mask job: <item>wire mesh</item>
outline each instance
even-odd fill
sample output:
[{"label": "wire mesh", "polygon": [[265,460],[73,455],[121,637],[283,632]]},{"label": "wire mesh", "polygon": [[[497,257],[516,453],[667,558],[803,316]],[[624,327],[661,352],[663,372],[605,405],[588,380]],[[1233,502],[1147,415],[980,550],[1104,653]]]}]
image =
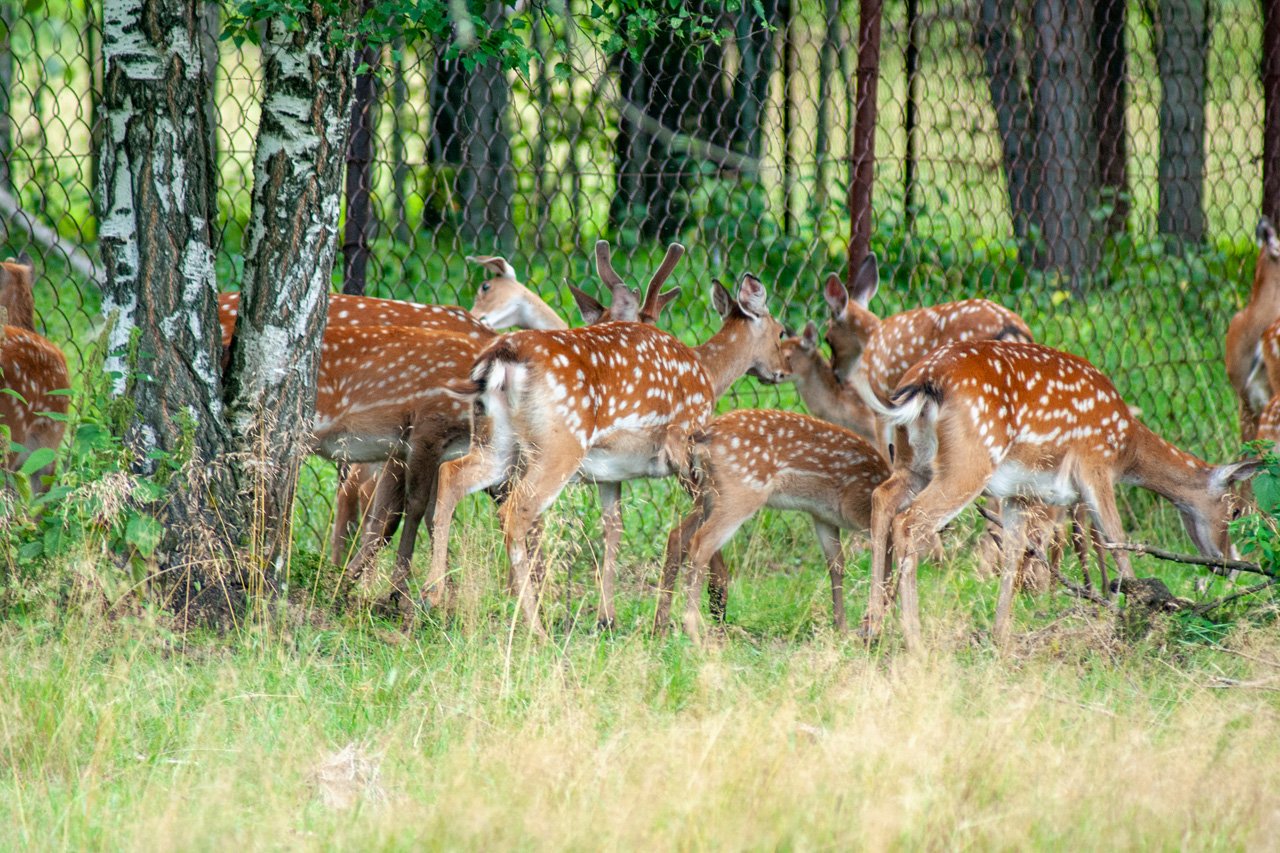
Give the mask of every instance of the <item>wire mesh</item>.
[{"label": "wire mesh", "polygon": [[[1156,431],[1212,459],[1236,452],[1234,402],[1221,362],[1225,324],[1247,294],[1262,181],[1261,12],[1253,0],[1126,2],[1122,0],[967,0],[946,4],[885,2],[879,81],[872,247],[881,258],[882,286],[871,307],[883,316],[913,306],[979,294],[1019,310],[1040,340],[1087,356],[1105,370]],[[655,266],[668,239],[691,249],[672,280],[685,290],[663,323],[688,343],[706,338],[716,326],[706,295],[710,280],[755,271],[770,288],[770,304],[793,327],[827,318],[819,284],[847,263],[850,120],[856,62],[856,3],[765,0],[738,12],[703,3],[730,36],[718,44],[658,37],[639,54],[603,54],[582,24],[588,3],[526,8],[526,34],[538,58],[520,74],[485,66],[469,73],[445,57],[446,44],[396,45],[374,54],[368,167],[352,152],[372,201],[364,235],[347,233],[343,253],[368,249],[367,293],[468,306],[483,273],[463,262],[467,254],[502,254],[551,306],[576,323],[565,282],[594,284],[587,248],[602,235],[613,242],[618,265],[642,275]],[[94,142],[100,135],[100,8],[92,1],[19,6],[0,0],[0,189],[63,242],[32,241],[14,210],[3,210],[5,254],[29,250],[40,266],[38,305],[45,331],[79,365],[98,321],[99,291],[68,264],[68,245],[94,253]],[[219,283],[236,288],[249,209],[260,86],[258,50],[218,40],[217,6],[206,9],[207,48],[218,56],[215,90]],[[318,550],[324,541],[333,469],[317,462],[307,468],[299,543]],[[655,542],[662,494],[637,487],[628,539]],[[793,393],[743,380],[722,406],[797,406]],[[341,255],[333,286],[345,284]]]}]

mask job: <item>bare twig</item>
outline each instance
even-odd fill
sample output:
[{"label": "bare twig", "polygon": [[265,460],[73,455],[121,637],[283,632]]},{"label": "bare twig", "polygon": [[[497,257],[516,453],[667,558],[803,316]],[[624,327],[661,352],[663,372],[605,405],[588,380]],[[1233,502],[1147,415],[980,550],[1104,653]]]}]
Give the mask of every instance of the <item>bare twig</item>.
[{"label": "bare twig", "polygon": [[1235,600],[1252,595],[1275,585],[1278,581],[1273,578],[1232,594],[1198,605],[1191,610],[1192,614],[1202,615],[1220,607]]},{"label": "bare twig", "polygon": [[1280,579],[1280,573],[1249,561],[1215,558],[1181,554],[1138,543],[1105,543],[1104,547],[1110,550],[1119,550],[1148,555],[1166,561],[1207,567],[1216,574],[1222,575],[1232,571],[1242,571],[1261,575],[1275,579]]},{"label": "bare twig", "polygon": [[84,250],[66,240],[54,229],[43,223],[34,215],[23,209],[19,201],[7,191],[0,189],[0,215],[14,222],[36,242],[48,250],[52,250],[64,256],[69,266],[82,276],[97,284],[102,284],[103,278],[100,269]]},{"label": "bare twig", "polygon": [[1075,596],[1102,606],[1116,613],[1120,612],[1119,606],[1094,590],[1075,583],[1066,578],[1059,570],[1050,564],[1051,570],[1055,579],[1069,592]]}]

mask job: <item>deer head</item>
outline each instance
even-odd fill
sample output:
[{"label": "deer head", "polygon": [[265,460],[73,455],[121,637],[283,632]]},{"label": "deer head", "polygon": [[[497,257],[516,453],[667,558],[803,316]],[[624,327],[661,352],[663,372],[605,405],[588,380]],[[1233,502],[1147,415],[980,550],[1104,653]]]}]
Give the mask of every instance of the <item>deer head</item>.
[{"label": "deer head", "polygon": [[0,306],[7,308],[9,325],[34,331],[33,264],[29,256],[24,251],[17,259],[9,258],[0,264]]},{"label": "deer head", "polygon": [[498,256],[467,256],[466,260],[484,268],[491,275],[478,288],[471,312],[480,322],[492,329],[501,329],[513,326],[543,329],[562,329],[568,326],[545,301],[518,280],[515,270],[505,258]]},{"label": "deer head", "polygon": [[601,322],[618,321],[641,322],[656,325],[664,307],[680,295],[679,287],[660,293],[661,287],[669,277],[685,251],[682,245],[674,243],[669,246],[663,261],[652,277],[647,288],[644,303],[640,304],[638,292],[629,288],[612,267],[610,246],[606,240],[598,240],[595,249],[598,276],[611,293],[611,304],[607,309],[596,299],[573,285],[568,285],[585,322],[590,325]]},{"label": "deer head", "polygon": [[875,254],[869,254],[860,266],[851,288],[847,289],[837,274],[828,275],[824,288],[824,298],[833,314],[825,338],[832,349],[832,363],[837,375],[843,378],[850,374],[868,340],[881,323],[880,319],[867,308],[878,289],[878,264]]}]

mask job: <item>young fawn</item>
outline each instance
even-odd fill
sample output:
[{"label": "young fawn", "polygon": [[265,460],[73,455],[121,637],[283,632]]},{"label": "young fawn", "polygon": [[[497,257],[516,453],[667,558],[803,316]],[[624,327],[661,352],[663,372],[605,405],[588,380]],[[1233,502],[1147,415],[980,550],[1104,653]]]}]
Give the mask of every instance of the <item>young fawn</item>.
[{"label": "young fawn", "polygon": [[[740,526],[763,507],[808,512],[829,567],[835,629],[847,629],[843,597],[844,561],[840,538],[840,529],[869,530],[872,491],[889,476],[889,464],[866,439],[849,430],[803,414],[769,410],[736,410],[717,417],[695,440],[693,452],[695,507],[669,535],[654,631],[665,631],[678,570],[687,557],[683,627],[690,639],[699,640],[702,628],[700,605],[703,578],[712,556],[727,543]],[[715,589],[722,590],[726,578],[719,578],[712,594],[713,608],[723,607],[723,592],[717,601]]]},{"label": "young fawn", "polygon": [[[34,330],[33,265],[24,254],[19,260],[9,259],[0,264],[0,308],[7,318],[0,327],[0,426],[8,428],[8,442],[23,448],[15,454],[7,443],[0,448],[0,460],[8,470],[19,470],[33,451],[43,448],[55,449],[60,445],[65,428],[64,420],[48,417],[46,413],[65,415],[68,410],[68,398],[63,393],[70,386],[65,357],[59,348]],[[45,489],[44,477],[53,473],[51,463],[40,469],[32,479],[33,487],[38,493]]]},{"label": "young fawn", "polygon": [[[898,557],[903,628],[909,647],[920,646],[916,569],[923,542],[985,490],[1000,499],[1004,557],[994,631],[997,644],[1008,639],[1015,574],[1024,552],[1023,523],[1028,500],[1063,506],[1083,501],[1106,541],[1122,542],[1123,533],[1114,495],[1115,483],[1132,483],[1159,494],[1177,505],[1195,547],[1210,557],[1231,552],[1226,525],[1244,506],[1230,487],[1254,472],[1256,459],[1213,467],[1169,444],[1135,419],[1109,379],[1085,360],[1035,343],[983,341],[951,344],[939,349],[909,371],[879,413],[894,429],[894,474],[874,492],[872,515],[873,581],[864,627],[869,635],[881,627],[889,592],[891,550]],[[1122,578],[1133,578],[1127,554],[1118,551],[1114,554]]]},{"label": "young fawn", "polygon": [[[543,634],[529,572],[529,531],[570,480],[577,477],[601,483],[617,483],[641,477],[661,477],[688,470],[689,437],[709,419],[715,400],[739,377],[748,371],[769,382],[783,377],[782,326],[769,314],[764,286],[750,275],[744,277],[736,300],[716,282],[712,298],[724,321],[722,329],[703,346],[692,348],[647,324],[617,322],[557,332],[522,331],[505,336],[487,347],[472,372],[469,393],[487,422],[483,433],[479,428],[468,455],[441,467],[428,601],[440,604],[448,559],[448,529],[456,504],[464,495],[512,477],[511,495],[502,512],[504,536],[521,611],[534,634]],[[602,621],[613,619],[611,583],[602,580]]]},{"label": "young fawn", "polygon": [[1239,400],[1239,416],[1242,441],[1252,440],[1257,432],[1259,415],[1275,392],[1280,390],[1268,376],[1264,362],[1264,333],[1280,316],[1280,241],[1271,222],[1263,217],[1254,233],[1260,249],[1255,264],[1253,283],[1248,304],[1231,319],[1225,339],[1225,358],[1228,377]]}]

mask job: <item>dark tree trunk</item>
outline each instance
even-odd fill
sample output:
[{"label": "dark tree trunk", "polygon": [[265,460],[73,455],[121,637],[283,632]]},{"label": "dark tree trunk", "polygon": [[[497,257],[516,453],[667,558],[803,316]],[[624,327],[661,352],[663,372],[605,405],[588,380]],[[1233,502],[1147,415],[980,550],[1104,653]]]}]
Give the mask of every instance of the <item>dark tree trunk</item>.
[{"label": "dark tree trunk", "polygon": [[1032,24],[1035,35],[1032,68],[1035,137],[1035,170],[1030,177],[1036,190],[1036,217],[1040,232],[1035,261],[1040,269],[1055,269],[1066,275],[1075,289],[1092,267],[1095,243],[1090,212],[1094,187],[1093,173],[1097,151],[1092,145],[1092,115],[1087,103],[1087,89],[1091,68],[1088,39],[1090,28],[1083,5],[1075,0],[1034,0],[1032,11]]},{"label": "dark tree trunk", "polygon": [[[734,79],[733,90],[736,118],[734,141],[738,150],[758,159],[764,151],[764,126],[769,98],[770,83],[777,61],[773,35],[769,25],[777,25],[784,16],[788,0],[762,0],[757,9],[757,3],[743,3],[736,17],[736,39],[742,64]],[[758,17],[761,10],[765,16],[763,21]]]},{"label": "dark tree trunk", "polygon": [[539,251],[543,250],[551,209],[551,202],[548,176],[546,172],[548,143],[551,134],[550,119],[552,115],[551,95],[552,57],[547,28],[551,26],[550,20],[542,21],[536,19],[532,22],[534,51],[538,58],[534,95],[539,125],[537,133],[533,141],[530,159],[530,169],[533,175],[533,215],[528,218],[538,224],[534,231],[535,246]]},{"label": "dark tree trunk", "polygon": [[781,37],[783,42],[783,87],[783,197],[784,201],[783,216],[783,232],[788,235],[794,233],[795,225],[792,206],[795,181],[795,166],[792,154],[792,142],[795,131],[797,106],[791,85],[796,75],[796,60],[793,3],[788,3],[784,11]]},{"label": "dark tree trunk", "polygon": [[858,269],[869,252],[872,227],[872,213],[871,206],[874,183],[876,104],[880,57],[882,0],[860,0],[857,63],[857,83],[851,145],[851,175],[848,200],[851,228],[849,244],[847,282],[852,286]]},{"label": "dark tree trunk", "polygon": [[904,122],[906,139],[904,167],[904,219],[908,233],[913,229],[916,212],[915,187],[917,156],[917,142],[916,138],[919,65],[919,31],[918,0],[906,0],[906,19],[907,41],[905,52],[905,67],[907,78],[907,86]]},{"label": "dark tree trunk", "polygon": [[404,40],[398,40],[393,47],[393,79],[391,88],[393,121],[391,131],[392,178],[394,202],[394,234],[396,240],[407,243],[411,238],[408,216],[407,184],[410,171],[406,158],[404,139],[405,111],[408,93],[404,70]]},{"label": "dark tree trunk", "polygon": [[212,168],[206,109],[211,76],[199,50],[200,0],[105,0],[103,9],[104,135],[100,157],[99,238],[104,263],[103,312],[110,320],[106,369],[111,372],[114,394],[130,403],[133,414],[123,436],[138,473],[156,473],[160,457],[184,467],[168,479],[169,493],[158,509],[165,531],[159,554],[163,577],[174,584],[180,606],[193,603],[188,593],[205,592],[194,603],[240,603],[245,581],[229,558],[229,547],[241,528],[238,491],[225,463],[233,444],[221,408],[219,367],[220,345],[210,227],[216,212],[209,209]]},{"label": "dark tree trunk", "polygon": [[1113,207],[1105,223],[1106,233],[1113,234],[1124,231],[1130,206],[1127,185],[1127,160],[1125,122],[1125,110],[1127,98],[1125,20],[1126,0],[1094,0],[1093,17],[1094,48],[1093,83],[1096,95],[1094,119],[1098,143],[1097,180],[1104,199]]},{"label": "dark tree trunk", "polygon": [[1207,31],[1207,0],[1158,0],[1155,24],[1157,64],[1162,87],[1159,115],[1160,135],[1157,226],[1160,233],[1180,244],[1198,244],[1203,242],[1205,233],[1203,198],[1205,155],[1205,102]]},{"label": "dark tree trunk", "polygon": [[429,100],[431,111],[430,134],[430,152],[433,162],[457,165],[463,162],[465,154],[465,138],[466,132],[462,117],[465,110],[465,84],[467,76],[459,59],[446,59],[448,44],[437,44],[434,52],[433,71],[429,87]]},{"label": "dark tree trunk", "polygon": [[365,294],[373,223],[372,219],[373,145],[377,93],[376,78],[381,56],[377,48],[366,45],[357,51],[355,64],[368,70],[356,76],[351,102],[349,125],[350,135],[346,157],[346,176],[345,180],[346,214],[343,247],[344,266],[342,293],[360,295]]},{"label": "dark tree trunk", "polygon": [[1263,188],[1262,211],[1273,223],[1280,222],[1280,10],[1274,0],[1262,0],[1263,14],[1262,75],[1265,107],[1263,157]]},{"label": "dark tree trunk", "polygon": [[[218,208],[219,154],[218,134],[220,125],[217,91],[217,75],[219,64],[219,38],[221,30],[220,6],[218,0],[203,0],[200,9],[201,14],[199,47],[201,51],[205,67],[208,71],[210,82],[204,107],[209,135],[210,161],[212,165],[212,177],[208,187],[210,195],[209,209],[216,212]],[[211,248],[217,254],[221,240],[221,232],[214,227],[211,231]]]},{"label": "dark tree trunk", "polygon": [[975,38],[982,52],[988,87],[997,122],[997,128],[1001,143],[1002,158],[1014,235],[1025,248],[1031,225],[1035,218],[1034,190],[1030,180],[1030,168],[1033,160],[1030,94],[1023,83],[1023,73],[1018,66],[1018,46],[1015,29],[1016,0],[980,0]]},{"label": "dark tree trunk", "polygon": [[[668,129],[723,144],[733,111],[713,107],[729,103],[720,69],[721,53],[711,45],[701,53],[689,44],[667,33],[656,36],[639,63],[624,54],[619,71],[621,94],[636,107]],[[638,127],[631,127],[625,119],[621,120],[614,151],[618,185],[610,206],[612,228],[635,227],[647,238],[673,239],[686,227],[688,218],[687,191],[694,177],[693,161],[688,155],[672,151]]]},{"label": "dark tree trunk", "polygon": [[[459,200],[462,206],[461,238],[480,249],[505,254],[514,248],[515,234],[513,211],[515,184],[507,122],[507,110],[510,97],[510,85],[505,72],[494,59],[476,67],[466,76],[464,85],[465,101],[464,123],[466,130],[465,161],[458,179]],[[501,13],[501,4],[489,3],[489,18],[494,21]]]},{"label": "dark tree trunk", "polygon": [[263,41],[263,111],[255,145],[253,194],[240,309],[227,392],[229,418],[240,453],[234,459],[256,511],[250,546],[250,565],[270,581],[280,577],[292,529],[292,507],[298,469],[309,449],[306,437],[312,424],[328,293],[335,256],[342,169],[350,113],[352,52],[330,41],[333,24],[317,7],[314,16],[301,17],[297,31],[289,31],[277,20],[269,21]]},{"label": "dark tree trunk", "polygon": [[[85,33],[87,77],[89,84],[90,176],[89,178],[92,197],[96,199],[99,195],[98,183],[100,172],[99,155],[102,145],[101,107],[103,76],[100,27],[96,12],[97,4],[92,0],[85,0]],[[0,0],[1,4],[8,0]],[[0,93],[0,98],[6,97]]]},{"label": "dark tree trunk", "polygon": [[818,98],[814,146],[816,161],[816,186],[813,198],[813,212],[815,216],[823,215],[828,201],[827,188],[827,161],[831,152],[830,129],[834,108],[834,95],[832,83],[834,79],[839,48],[840,18],[840,0],[825,0],[825,28],[819,58]]},{"label": "dark tree trunk", "polygon": [[12,28],[16,20],[15,10],[10,0],[0,0],[0,190],[12,194],[13,187],[10,165],[13,149],[13,136],[10,97],[13,87],[14,73],[13,56],[10,44]]}]

